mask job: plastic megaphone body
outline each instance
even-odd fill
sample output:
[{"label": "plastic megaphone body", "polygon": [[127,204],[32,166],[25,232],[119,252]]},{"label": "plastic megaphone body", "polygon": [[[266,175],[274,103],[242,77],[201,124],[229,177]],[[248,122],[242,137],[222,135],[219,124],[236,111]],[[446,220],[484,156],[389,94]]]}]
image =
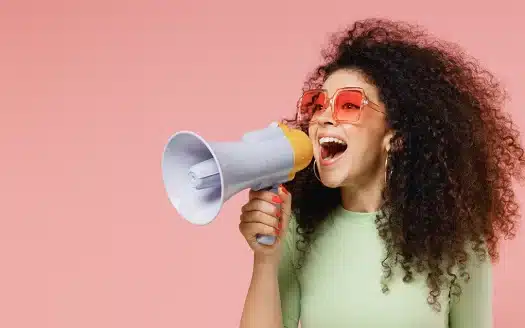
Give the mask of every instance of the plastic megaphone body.
[{"label": "plastic megaphone body", "polygon": [[[270,188],[276,192],[279,184],[292,180],[297,172],[307,167],[313,158],[312,142],[304,132],[279,123],[273,123],[266,128],[247,133],[237,142],[208,142],[194,132],[182,131],[171,136],[164,150],[162,161],[162,172],[164,184],[170,202],[183,218],[193,224],[202,225],[208,224],[216,218],[225,202],[234,195],[245,189],[261,190]],[[259,243],[269,245],[275,243],[275,236],[256,236]]]}]

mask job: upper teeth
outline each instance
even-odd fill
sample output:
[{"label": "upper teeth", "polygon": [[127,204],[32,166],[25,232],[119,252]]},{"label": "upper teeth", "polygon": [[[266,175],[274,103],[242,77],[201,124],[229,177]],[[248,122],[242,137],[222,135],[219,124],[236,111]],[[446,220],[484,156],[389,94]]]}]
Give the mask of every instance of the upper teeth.
[{"label": "upper teeth", "polygon": [[332,142],[338,143],[341,144],[345,145],[347,144],[343,141],[339,139],[332,137],[323,137],[319,139],[319,142],[321,145],[325,143]]}]

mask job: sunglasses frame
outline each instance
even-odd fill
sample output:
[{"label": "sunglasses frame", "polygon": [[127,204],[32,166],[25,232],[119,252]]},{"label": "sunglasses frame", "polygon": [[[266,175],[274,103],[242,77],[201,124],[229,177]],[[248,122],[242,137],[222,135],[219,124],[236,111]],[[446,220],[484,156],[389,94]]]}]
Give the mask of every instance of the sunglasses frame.
[{"label": "sunglasses frame", "polygon": [[[316,92],[316,91],[325,93],[325,94],[328,99],[328,104],[321,112],[321,113],[331,107],[331,111],[333,120],[339,123],[356,123],[360,121],[362,111],[365,107],[369,107],[375,111],[380,113],[385,114],[385,112],[381,110],[379,105],[371,101],[370,101],[363,88],[357,87],[344,87],[336,90],[333,96],[331,97],[328,96],[328,90],[320,88],[307,90],[303,94],[300,98],[297,103],[297,109],[300,113],[300,105],[302,101],[305,94],[311,92]],[[356,120],[351,121],[338,119],[336,113],[334,109],[334,102],[338,95],[344,91],[357,91],[361,93],[362,97],[362,102],[359,108],[359,113]],[[313,118],[310,120],[310,124],[315,122]]]}]

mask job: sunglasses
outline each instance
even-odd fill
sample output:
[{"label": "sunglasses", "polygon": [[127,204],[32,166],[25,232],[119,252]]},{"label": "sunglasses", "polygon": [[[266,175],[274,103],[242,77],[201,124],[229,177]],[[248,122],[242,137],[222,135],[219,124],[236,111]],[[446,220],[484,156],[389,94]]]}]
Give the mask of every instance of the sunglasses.
[{"label": "sunglasses", "polygon": [[321,89],[316,89],[305,91],[299,100],[297,106],[297,117],[299,121],[308,121],[312,124],[329,106],[333,107],[332,116],[335,121],[339,123],[355,123],[359,121],[363,108],[366,106],[376,111],[384,114],[378,105],[370,101],[366,95],[363,89],[355,87],[337,89],[335,93],[330,99],[327,90]]}]

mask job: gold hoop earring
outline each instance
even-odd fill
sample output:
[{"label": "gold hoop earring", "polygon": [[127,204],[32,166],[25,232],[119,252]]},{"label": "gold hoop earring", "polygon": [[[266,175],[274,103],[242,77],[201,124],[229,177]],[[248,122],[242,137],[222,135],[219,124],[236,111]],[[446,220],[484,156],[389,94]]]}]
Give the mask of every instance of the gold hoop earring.
[{"label": "gold hoop earring", "polygon": [[317,167],[316,163],[316,159],[314,157],[313,166],[313,172],[315,176],[318,180],[318,181],[322,183],[322,182],[318,175],[316,171],[317,171],[316,168]]},{"label": "gold hoop earring", "polygon": [[389,172],[388,163],[389,155],[387,152],[387,155],[385,159],[385,173],[384,182],[386,186],[388,182],[388,181],[390,177],[390,173],[392,172]]}]

